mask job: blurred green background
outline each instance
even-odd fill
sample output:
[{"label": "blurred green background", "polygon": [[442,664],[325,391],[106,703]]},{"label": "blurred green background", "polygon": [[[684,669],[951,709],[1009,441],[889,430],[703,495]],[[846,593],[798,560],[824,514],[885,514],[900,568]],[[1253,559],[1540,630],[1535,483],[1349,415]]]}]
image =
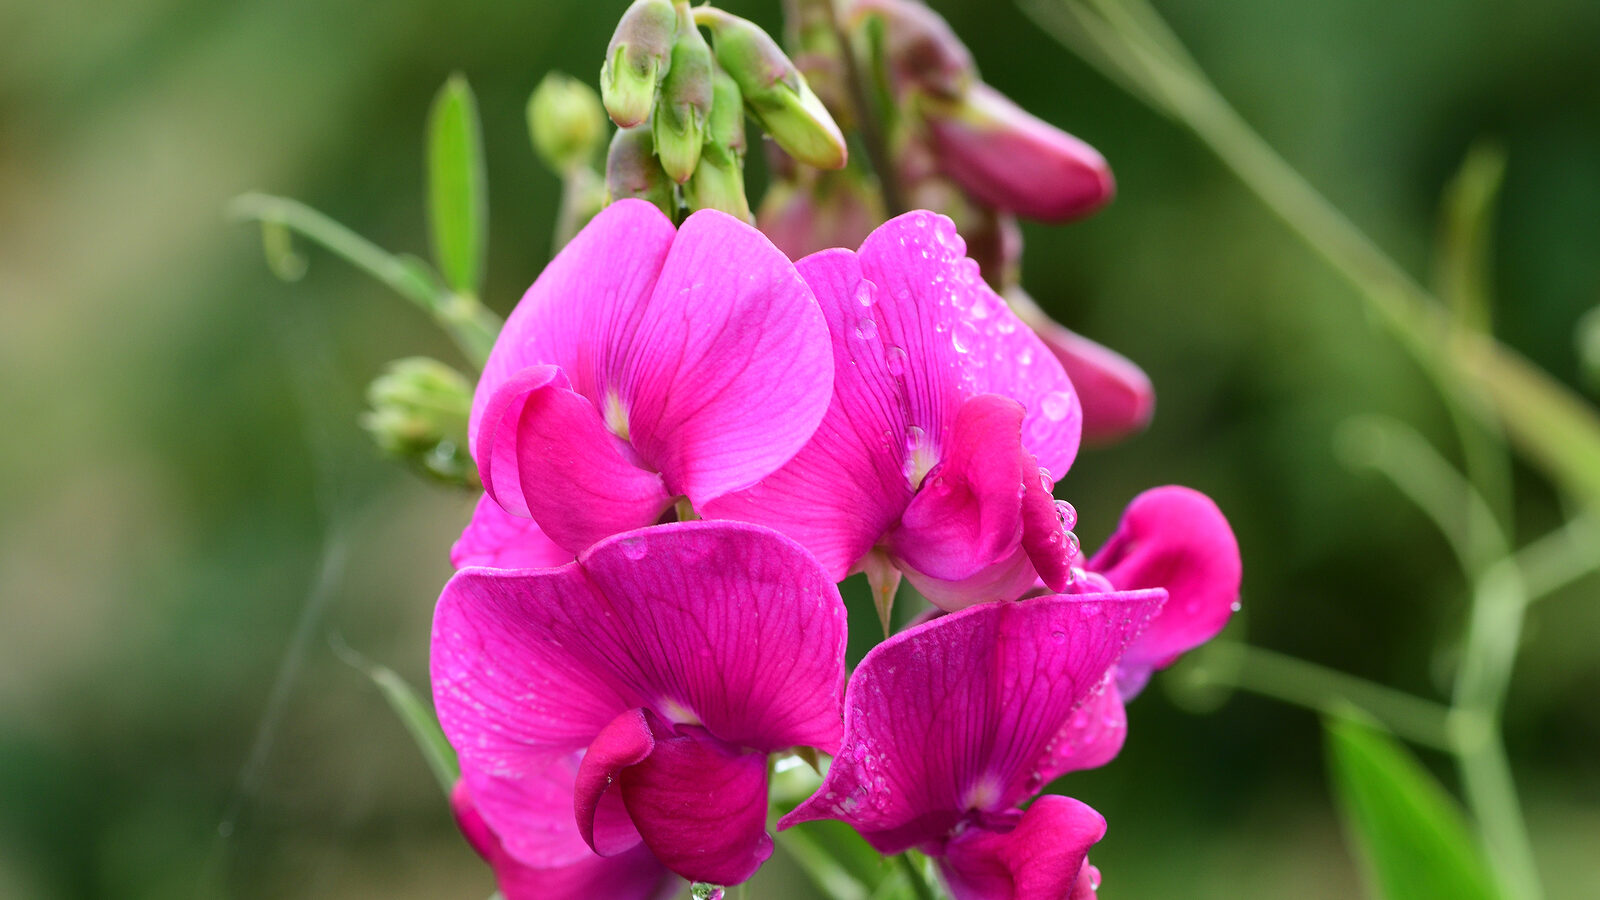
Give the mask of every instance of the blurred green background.
[{"label": "blurred green background", "polygon": [[[355,423],[364,385],[389,358],[422,353],[460,362],[425,317],[350,267],[316,250],[303,283],[279,284],[263,265],[258,230],[224,220],[228,197],[254,188],[301,198],[393,250],[426,251],[421,128],[432,93],[452,70],[466,73],[481,100],[493,211],[487,301],[504,313],[546,262],[558,187],[529,153],[521,106],[543,73],[556,67],[593,81],[622,0],[487,2],[7,0],[0,13],[0,343],[0,541],[0,897],[486,897],[491,879],[456,834],[424,763],[371,684],[330,652],[329,634],[424,685],[430,612],[472,501],[380,461]],[[1432,527],[1385,483],[1338,463],[1332,436],[1349,415],[1377,411],[1407,420],[1450,447],[1441,406],[1397,346],[1366,324],[1353,297],[1186,134],[1124,95],[995,0],[941,0],[990,82],[1103,150],[1120,178],[1118,201],[1082,225],[1027,229],[1026,286],[1061,320],[1123,351],[1151,372],[1160,400],[1151,431],[1116,449],[1086,452],[1063,485],[1093,548],[1140,488],[1177,481],[1211,492],[1234,522],[1246,557],[1245,609],[1232,635],[1435,697],[1463,616],[1462,583]],[[1223,90],[1272,143],[1415,274],[1429,274],[1438,194],[1474,137],[1497,136],[1510,153],[1498,242],[1496,326],[1504,340],[1572,384],[1580,381],[1572,327],[1600,298],[1600,7],[1590,0],[1332,0],[1322,3],[1167,1],[1160,6]],[[1109,898],[1355,897],[1360,882],[1327,795],[1318,724],[1311,714],[1241,694],[1204,715],[1162,678],[1132,707],[1129,745],[1117,764],[1058,784],[1105,813],[1111,832],[1095,853]],[[1508,738],[1551,898],[1600,897],[1600,591],[1592,578],[1535,608],[1509,704]],[[1556,523],[1556,498],[1521,471],[1523,540]],[[805,896],[780,855],[753,895]],[[777,0],[723,3],[776,29]],[[1443,758],[1424,756],[1453,785]]]}]

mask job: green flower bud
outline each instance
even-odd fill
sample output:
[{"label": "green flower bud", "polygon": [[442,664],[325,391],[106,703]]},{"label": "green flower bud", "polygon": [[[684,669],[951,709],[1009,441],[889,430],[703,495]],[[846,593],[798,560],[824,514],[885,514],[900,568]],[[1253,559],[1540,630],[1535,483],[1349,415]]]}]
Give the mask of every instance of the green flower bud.
[{"label": "green flower bud", "polygon": [[744,157],[746,146],[743,101],[738,85],[720,66],[713,73],[713,102],[699,164],[684,188],[685,199],[691,210],[710,208],[723,211],[747,221],[752,220],[744,183]]},{"label": "green flower bud", "polygon": [[361,416],[361,423],[385,455],[412,464],[426,474],[441,481],[476,489],[481,487],[475,463],[468,450],[467,433],[473,390],[472,383],[461,373],[434,359],[418,357],[394,361],[369,387],[366,395],[371,408]]},{"label": "green flower bud", "polygon": [[767,133],[793,158],[818,168],[835,169],[845,166],[848,153],[840,128],[792,62],[773,39],[756,24],[715,9],[701,7],[697,12],[701,22],[711,30],[717,61],[737,82],[749,111]]},{"label": "green flower bud", "polygon": [[621,18],[611,40],[601,74],[601,91],[605,107],[612,119],[621,127],[631,127],[647,120],[655,104],[657,88],[670,63],[670,53],[677,27],[677,12],[671,0],[635,0]]},{"label": "green flower bud", "polygon": [[588,164],[595,158],[606,137],[605,115],[598,96],[588,85],[563,73],[551,71],[540,83],[531,96],[526,109],[528,125],[534,148],[545,165],[559,176]]},{"label": "green flower bud", "polygon": [[681,184],[689,179],[698,163],[713,99],[711,50],[691,18],[684,15],[672,46],[670,67],[661,84],[652,123],[655,151],[668,175]]},{"label": "green flower bud", "polygon": [[606,174],[607,203],[626,198],[641,198],[653,203],[671,218],[676,218],[677,202],[674,183],[666,174],[654,153],[650,126],[641,125],[633,128],[619,129],[613,137],[607,157]]}]

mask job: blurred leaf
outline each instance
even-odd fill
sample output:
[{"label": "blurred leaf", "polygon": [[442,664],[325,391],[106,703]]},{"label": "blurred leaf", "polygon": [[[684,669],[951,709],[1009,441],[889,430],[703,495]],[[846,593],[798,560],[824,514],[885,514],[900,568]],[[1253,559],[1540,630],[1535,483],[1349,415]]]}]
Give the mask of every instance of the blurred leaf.
[{"label": "blurred leaf", "polygon": [[1575,337],[1579,360],[1584,379],[1592,391],[1600,391],[1600,305],[1581,316],[1576,326]]},{"label": "blurred leaf", "polygon": [[1329,763],[1335,792],[1351,837],[1366,864],[1372,894],[1385,900],[1494,900],[1498,897],[1487,869],[1478,854],[1460,810],[1446,792],[1403,745],[1385,733],[1348,719],[1332,718],[1325,721]]},{"label": "blurred leaf", "polygon": [[458,74],[448,79],[435,98],[428,120],[428,181],[430,222],[435,259],[449,286],[460,293],[476,296],[482,281],[488,228],[485,168],[480,124],[475,99],[464,77]]},{"label": "blurred leaf", "polygon": [[1481,140],[1472,145],[1457,173],[1446,188],[1442,203],[1436,279],[1436,290],[1452,311],[1458,324],[1475,332],[1489,333],[1492,325],[1492,292],[1490,262],[1492,254],[1493,218],[1506,167],[1506,152],[1497,142]]},{"label": "blurred leaf", "polygon": [[298,281],[304,275],[307,268],[307,260],[294,249],[290,229],[280,222],[264,220],[261,224],[263,251],[269,266],[274,275],[286,282]]},{"label": "blurred leaf", "polygon": [[430,706],[393,670],[369,661],[347,645],[336,635],[330,635],[330,642],[336,655],[344,662],[366,674],[382,693],[413,739],[448,799],[460,775],[459,765],[455,752],[446,739]]}]

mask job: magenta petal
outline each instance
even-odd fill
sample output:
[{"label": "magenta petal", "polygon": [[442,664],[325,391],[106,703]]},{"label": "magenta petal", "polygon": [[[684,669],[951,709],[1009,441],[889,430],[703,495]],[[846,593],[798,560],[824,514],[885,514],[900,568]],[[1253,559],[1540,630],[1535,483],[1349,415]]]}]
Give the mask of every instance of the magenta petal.
[{"label": "magenta petal", "polygon": [[[444,732],[457,751],[478,810],[514,855],[527,862],[544,847],[549,798],[528,796],[527,777],[597,741],[602,752],[627,733],[617,716],[637,708],[678,727],[698,726],[727,745],[762,754],[802,744],[834,752],[841,736],[840,697],[844,680],[845,611],[836,588],[805,550],[776,532],[747,524],[701,521],[651,527],[605,540],[567,566],[541,570],[465,569],[447,583],[435,616],[431,665],[435,703]],[[598,816],[606,814],[608,792],[591,784],[584,790]],[[613,770],[628,754],[619,752],[600,772]],[[569,818],[578,801],[567,795]]]},{"label": "magenta petal", "polygon": [[1105,821],[1094,809],[1072,798],[1049,795],[1038,798],[1022,815],[1015,828],[1003,833],[979,828],[970,829],[951,841],[941,867],[955,900],[1024,900],[1072,897],[1086,867],[1087,850],[1105,835]]},{"label": "magenta petal", "polygon": [[907,568],[948,582],[968,578],[1014,552],[1021,538],[1023,478],[1019,449],[1023,410],[1015,400],[984,393],[961,404],[944,445],[944,459],[929,472],[890,539],[890,553]]},{"label": "magenta petal", "polygon": [[782,820],[781,828],[818,818],[837,818],[850,824],[881,852],[893,854],[914,846],[937,853],[958,821],[984,822],[1006,813],[1044,785],[1039,766],[1050,760],[1054,740],[1080,705],[1103,683],[1103,677],[1165,599],[1162,591],[1138,591],[1086,598],[1049,596],[1015,602],[983,604],[942,617],[892,637],[869,652],[849,682],[845,704],[846,740],[818,791]]},{"label": "magenta petal", "polygon": [[1121,681],[1125,698],[1131,699],[1144,684],[1152,670],[1170,665],[1179,655],[1211,639],[1225,626],[1238,599],[1241,579],[1241,563],[1238,544],[1223,514],[1206,495],[1185,487],[1167,486],[1144,491],[1127,507],[1115,533],[1090,561],[1088,568],[1103,575],[1119,590],[1163,587],[1171,597],[1145,634],[1132,644],[1123,660]]},{"label": "magenta petal", "polygon": [[1032,457],[1024,454],[1021,462],[1023,474],[1021,511],[1022,521],[1022,546],[1041,581],[1052,591],[1058,593],[1067,589],[1077,549],[1066,537],[1075,523],[1066,521],[1051,492],[1053,485],[1046,475],[1039,471]]},{"label": "magenta petal", "polygon": [[473,402],[469,433],[475,453],[482,459],[478,439],[485,406],[507,380],[531,365],[549,365],[561,368],[572,381],[572,388],[598,405],[621,371],[622,363],[674,239],[674,229],[667,217],[647,201],[624,199],[604,208],[548,265],[509,316],[484,367]]},{"label": "magenta petal", "polygon": [[572,561],[574,555],[550,540],[532,519],[509,514],[485,493],[479,500],[469,523],[450,551],[451,564],[457,569],[475,566],[509,569],[514,568],[542,568],[558,566]]},{"label": "magenta petal", "polygon": [[1127,731],[1126,709],[1112,673],[1108,672],[1102,688],[1090,696],[1071,716],[1052,742],[1048,751],[1038,765],[1042,783],[1048,783],[1062,774],[1095,768],[1108,764],[1121,750]]},{"label": "magenta petal", "polygon": [[680,735],[661,735],[648,759],[621,772],[622,794],[629,813],[650,850],[667,867],[688,879],[724,885],[741,883],[751,876],[772,853],[772,838],[765,832],[768,795],[765,753],[730,748],[726,743],[707,737],[702,730],[687,726]]},{"label": "magenta petal", "polygon": [[[451,798],[452,808],[464,836],[493,869],[500,894],[505,900],[589,900],[598,896],[620,900],[664,900],[676,893],[679,883],[645,848],[639,847],[620,856],[608,859],[585,853],[564,864],[540,867],[526,864],[510,854],[476,809],[465,782],[458,782]],[[572,766],[561,769],[570,777]],[[552,830],[560,831],[562,825],[555,823]],[[571,831],[569,819],[565,827]]]},{"label": "magenta petal", "polygon": [[833,338],[835,379],[833,400],[808,444],[786,465],[752,488],[719,498],[701,510],[707,517],[753,522],[780,530],[810,551],[836,581],[843,580],[898,519],[913,494],[904,472],[903,449],[906,424],[904,405],[893,401],[899,389],[877,334],[870,311],[857,299],[871,290],[862,282],[859,262],[851,250],[830,250],[801,260],[797,267],[815,292]]},{"label": "magenta petal", "polygon": [[788,461],[807,441],[826,411],[832,391],[833,369],[827,327],[811,292],[791,262],[754,228],[726,214],[705,209],[690,216],[678,232],[623,366],[620,399],[627,417],[631,442],[649,467],[662,473],[673,493],[687,495],[697,507],[724,494],[750,486]]},{"label": "magenta petal", "polygon": [[999,92],[980,82],[969,87],[960,106],[949,115],[933,117],[928,122],[941,169],[982,203],[1039,221],[1058,222],[1089,215],[1110,200],[1114,193],[1113,177],[1103,156],[1081,140],[1029,114]]},{"label": "magenta petal", "polygon": [[585,397],[562,386],[561,372],[548,366],[535,366],[511,376],[485,406],[477,452],[486,489],[507,511],[530,514],[554,543],[575,554],[602,538],[656,522],[673,502],[657,473],[643,469],[630,460],[628,446],[607,431],[599,413]]},{"label": "magenta petal", "polygon": [[620,714],[600,732],[584,754],[579,766],[574,791],[574,809],[578,828],[584,839],[601,856],[614,856],[638,844],[641,837],[620,802],[620,795],[609,791],[623,769],[643,761],[655,747],[654,737],[641,709],[631,709]]},{"label": "magenta petal", "polygon": [[975,263],[965,257],[965,245],[949,219],[927,211],[914,211],[890,220],[871,234],[858,252],[863,275],[877,287],[872,308],[876,334],[902,386],[909,422],[937,444],[965,398],[991,392],[1018,401],[1025,410],[1022,432],[1023,447],[1058,479],[1066,472],[1076,454],[1080,437],[1082,412],[1072,384],[1052,354],[983,280]]}]

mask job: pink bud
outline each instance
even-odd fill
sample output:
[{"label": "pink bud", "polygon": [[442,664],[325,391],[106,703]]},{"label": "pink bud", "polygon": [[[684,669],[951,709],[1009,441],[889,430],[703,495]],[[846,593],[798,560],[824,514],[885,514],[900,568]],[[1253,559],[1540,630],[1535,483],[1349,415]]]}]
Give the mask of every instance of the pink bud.
[{"label": "pink bud", "polygon": [[1072,331],[1054,321],[1018,286],[1006,291],[1006,297],[1014,312],[1034,330],[1060,362],[1071,380],[1083,407],[1083,441],[1103,444],[1121,440],[1147,427],[1154,410],[1155,398],[1151,380],[1136,364],[1112,350]]},{"label": "pink bud", "polygon": [[974,82],[958,102],[928,102],[927,117],[940,168],[981,202],[1032,219],[1056,223],[1085,216],[1107,203],[1114,194],[1114,181],[1105,159],[1085,142],[1029,114],[992,87]]},{"label": "pink bud", "polygon": [[858,247],[884,216],[878,196],[849,171],[825,172],[811,170],[797,173],[795,179],[774,184],[768,191],[757,213],[757,227],[786,255],[796,260],[820,250],[838,247]]}]

